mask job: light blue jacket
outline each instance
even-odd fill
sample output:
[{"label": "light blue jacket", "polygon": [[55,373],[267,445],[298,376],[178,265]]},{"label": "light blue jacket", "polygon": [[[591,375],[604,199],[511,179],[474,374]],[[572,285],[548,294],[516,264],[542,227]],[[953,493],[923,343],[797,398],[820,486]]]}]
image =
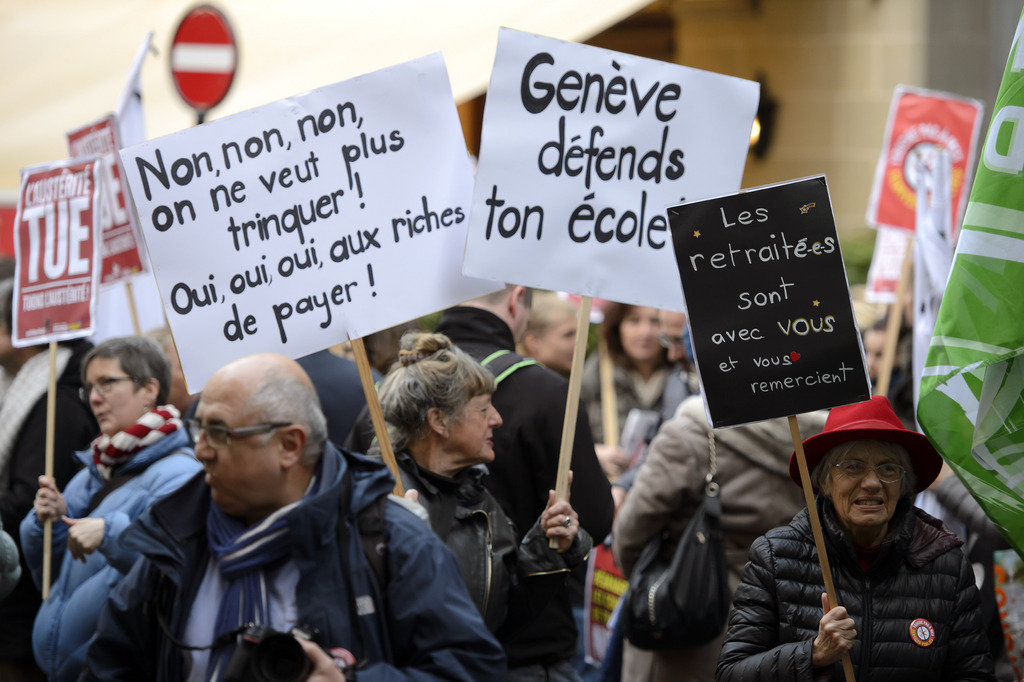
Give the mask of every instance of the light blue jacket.
[{"label": "light blue jacket", "polygon": [[[118,538],[130,524],[157,499],[175,490],[201,468],[190,449],[185,429],[179,429],[134,455],[117,473],[141,472],[107,495],[93,511],[87,513],[90,501],[105,483],[93,461],[90,449],[75,454],[87,466],[73,477],[63,492],[70,518],[103,518],[105,522],[104,537],[97,551],[90,554],[85,562],[73,560],[67,548],[68,526],[59,521],[52,524],[52,581],[49,597],[38,611],[33,630],[33,650],[36,661],[51,682],[77,680],[83,667],[88,642],[95,631],[100,611],[110,592],[131,568],[140,554],[121,545]],[[21,524],[22,546],[36,586],[42,586],[43,525],[31,510]]]}]

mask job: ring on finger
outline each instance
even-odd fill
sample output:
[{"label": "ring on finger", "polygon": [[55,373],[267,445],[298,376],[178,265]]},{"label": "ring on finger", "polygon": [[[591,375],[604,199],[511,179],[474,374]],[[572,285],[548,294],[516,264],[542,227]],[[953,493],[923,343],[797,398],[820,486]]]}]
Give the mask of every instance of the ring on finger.
[{"label": "ring on finger", "polygon": [[564,525],[567,529],[568,528],[570,527],[572,522],[571,517],[570,515],[566,515],[564,521]]}]

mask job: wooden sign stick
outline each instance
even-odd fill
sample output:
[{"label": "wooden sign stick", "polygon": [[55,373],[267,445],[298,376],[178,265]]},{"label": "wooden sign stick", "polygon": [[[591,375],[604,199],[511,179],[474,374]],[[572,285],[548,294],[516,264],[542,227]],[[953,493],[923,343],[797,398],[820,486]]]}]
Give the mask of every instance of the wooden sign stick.
[{"label": "wooden sign stick", "polygon": [[[49,345],[49,381],[47,397],[47,416],[46,423],[44,473],[49,479],[54,477],[54,450],[55,428],[56,394],[56,359],[57,345],[56,341],[51,341]],[[44,521],[42,579],[41,595],[43,600],[48,600],[51,578],[52,550],[52,520],[48,519]]]},{"label": "wooden sign stick", "polygon": [[598,351],[603,434],[603,443],[611,447],[619,447],[619,430],[617,406],[617,397],[614,385],[614,368],[612,359],[607,348],[607,343],[602,332],[598,339]]},{"label": "wooden sign stick", "polygon": [[[789,424],[801,479],[804,496],[816,548],[822,570],[823,579],[830,606],[834,608],[839,605],[832,578],[820,520],[818,516],[810,477],[802,444],[802,440],[796,416],[788,416]],[[844,652],[842,659],[842,665],[847,682],[855,682],[854,674],[849,652]]]},{"label": "wooden sign stick", "polygon": [[133,327],[134,333],[138,337],[141,333],[136,307],[134,299],[132,286],[130,281],[125,281],[125,292]]},{"label": "wooden sign stick", "polygon": [[371,418],[383,461],[391,472],[395,480],[393,491],[395,495],[404,496],[404,489],[394,453],[387,431],[385,419],[383,415],[364,344],[362,338],[351,339],[351,344]]},{"label": "wooden sign stick", "polygon": [[894,364],[905,303],[908,292],[913,259],[914,240],[912,236],[908,241],[902,265],[901,274],[897,287],[896,301],[890,305],[887,323],[885,346],[883,352],[882,362],[875,385],[874,394],[884,396],[888,393],[891,376]]},{"label": "wooden sign stick", "polygon": [[[592,298],[587,295],[581,298],[577,322],[576,343],[573,356],[561,442],[556,481],[556,499],[564,500],[568,498],[569,474],[577,420],[579,409],[580,391],[583,365],[589,328]],[[557,540],[551,539],[548,547],[557,548]]]}]

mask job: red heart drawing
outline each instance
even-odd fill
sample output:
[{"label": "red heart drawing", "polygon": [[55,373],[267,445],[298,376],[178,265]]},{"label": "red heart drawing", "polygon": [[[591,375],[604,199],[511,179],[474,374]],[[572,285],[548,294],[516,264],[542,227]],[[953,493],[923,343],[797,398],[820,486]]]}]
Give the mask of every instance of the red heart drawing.
[{"label": "red heart drawing", "polygon": [[790,353],[790,358],[794,361],[796,361],[800,359],[801,355],[795,351]]}]

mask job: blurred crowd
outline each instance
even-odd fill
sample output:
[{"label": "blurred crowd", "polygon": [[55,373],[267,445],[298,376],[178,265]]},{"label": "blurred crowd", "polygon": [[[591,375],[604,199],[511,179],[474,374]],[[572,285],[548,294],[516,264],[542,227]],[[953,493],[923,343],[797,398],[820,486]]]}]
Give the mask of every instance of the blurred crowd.
[{"label": "blurred crowd", "polygon": [[[875,310],[858,316],[870,381],[884,377],[886,390],[865,403],[796,416],[839,603],[828,603],[786,418],[721,430],[709,427],[684,313],[612,302],[601,304],[585,363],[566,485],[556,485],[578,325],[576,304],[561,295],[512,285],[444,311],[432,323],[413,322],[362,339],[372,377],[361,377],[349,343],[294,360],[269,353],[242,357],[217,370],[199,393],[189,394],[169,328],[138,335],[16,348],[11,344],[13,272],[0,274],[0,680],[247,680],[438,679],[578,682],[582,680],[840,680],[849,659],[858,680],[1014,680],[993,589],[993,554],[1006,542],[914,423],[908,310],[893,346],[889,321]],[[661,537],[670,553],[702,500],[712,456],[722,499],[721,529],[733,606],[728,624],[706,642],[648,651],[629,642],[615,599],[593,600],[595,573],[612,571],[626,585],[645,545]],[[368,381],[376,389],[387,436],[376,431],[363,388]],[[55,392],[55,429],[47,429],[48,392]]]}]

